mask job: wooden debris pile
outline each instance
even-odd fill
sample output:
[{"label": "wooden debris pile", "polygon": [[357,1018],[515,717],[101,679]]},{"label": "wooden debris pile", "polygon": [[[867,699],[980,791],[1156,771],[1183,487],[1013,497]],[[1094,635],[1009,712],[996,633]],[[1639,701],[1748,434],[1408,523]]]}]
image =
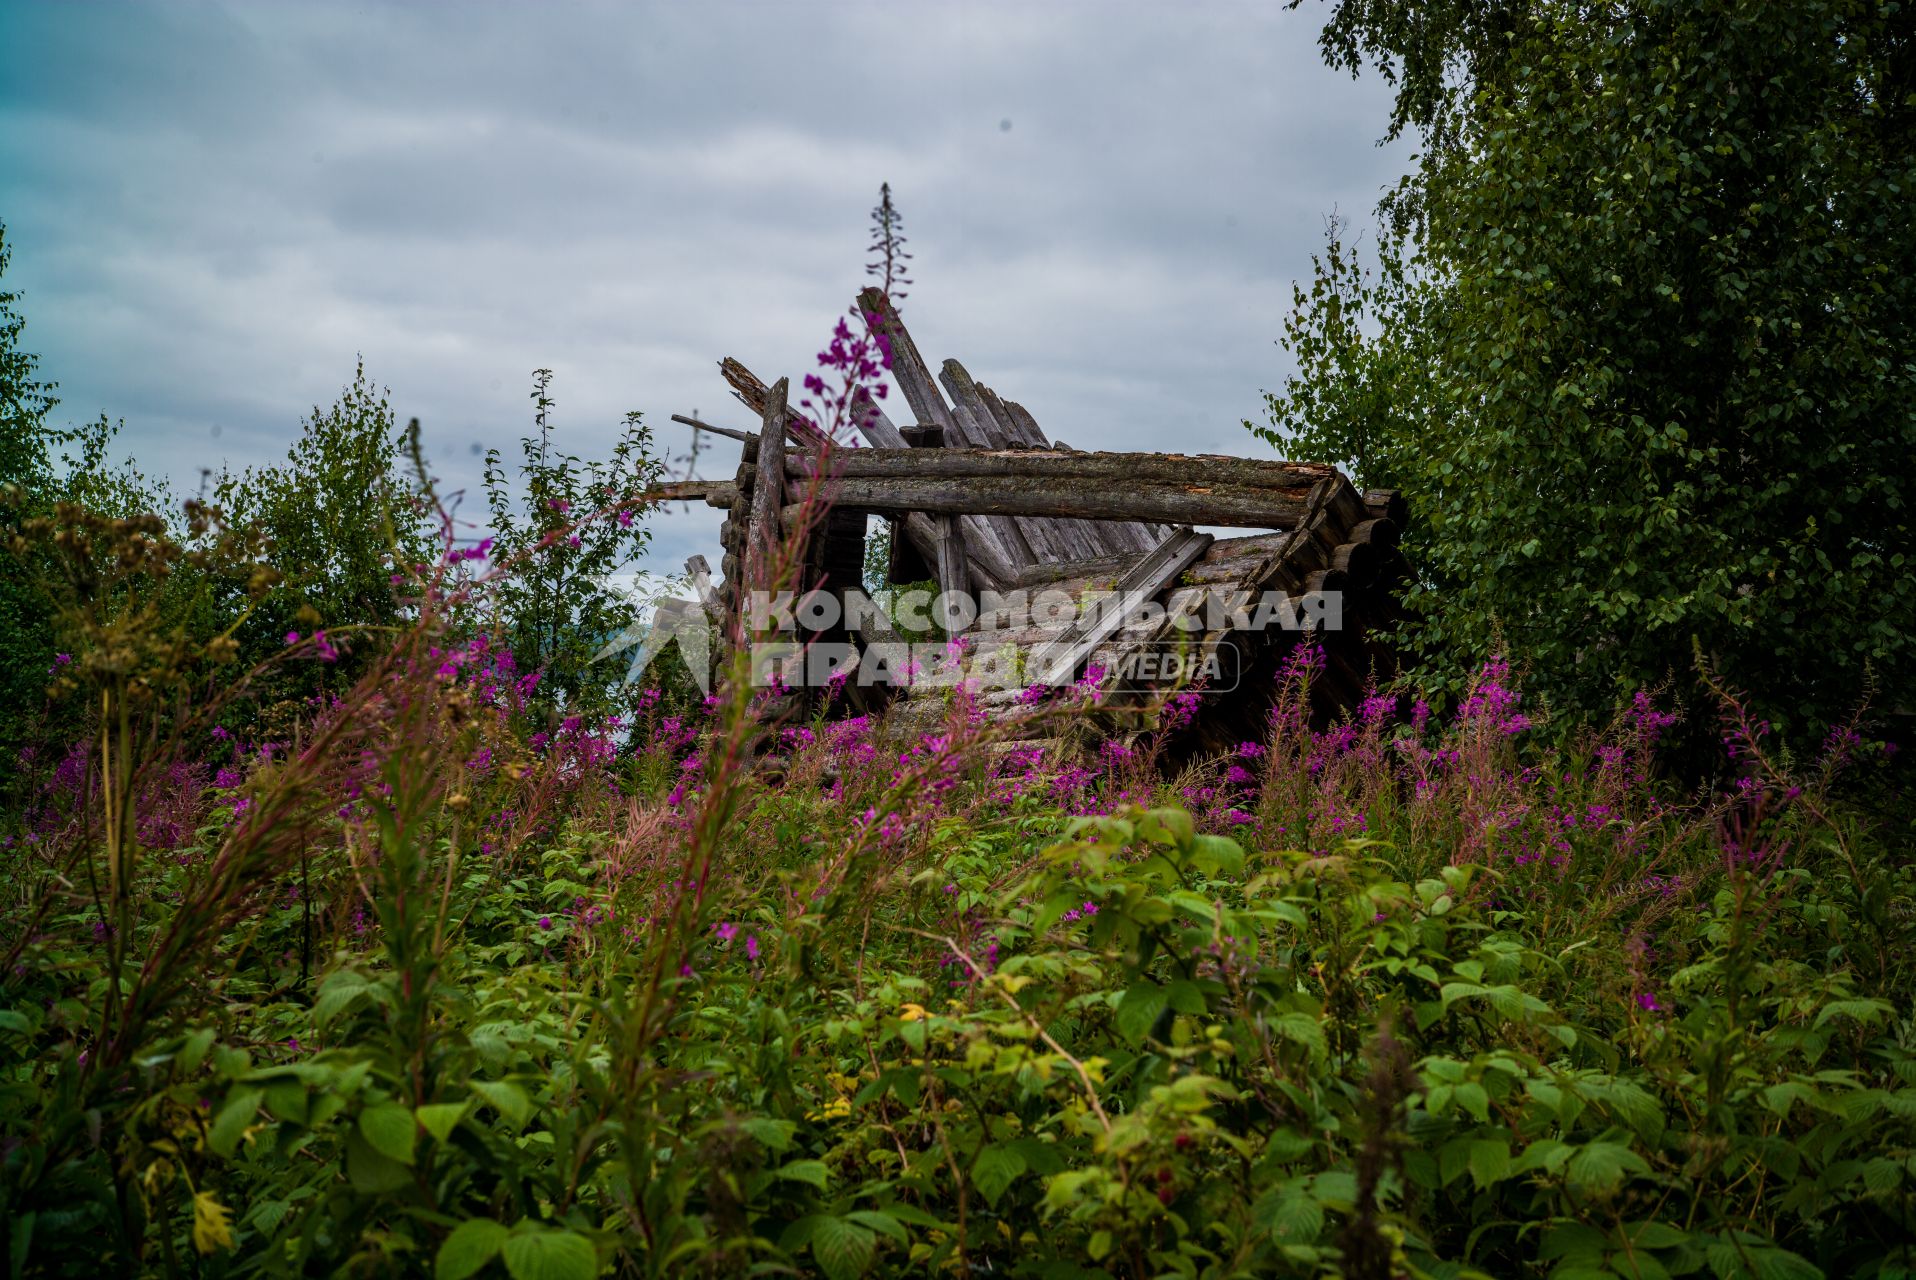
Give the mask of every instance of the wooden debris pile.
[{"label": "wooden debris pile", "polygon": [[[1216,455],[1084,452],[1048,438],[1027,410],[976,381],[958,360],[945,360],[936,378],[883,293],[869,289],[858,298],[860,314],[874,317],[891,343],[894,379],[916,421],[900,427],[868,400],[862,429],[867,447],[830,450],[824,487],[832,504],[821,526],[801,531],[802,501],[821,464],[817,428],[787,405],[785,381],[769,387],[734,359],[720,363],[725,381],[762,423],[757,435],[694,424],[741,440],[741,459],[733,480],[665,485],[655,495],[724,507],[721,610],[736,611],[745,591],[774,585],[752,580],[780,539],[806,536],[800,591],[855,592],[862,586],[865,533],[871,514],[892,521],[892,582],[935,580],[942,592],[1083,599],[1105,592],[1156,604],[1144,621],[1125,609],[1086,610],[1064,630],[1022,606],[997,609],[969,622],[967,661],[982,662],[1006,645],[1043,648],[1049,675],[1069,678],[1091,666],[1134,673],[1137,653],[1170,646],[1201,655],[1230,650],[1231,688],[1203,689],[1192,745],[1223,746],[1258,737],[1284,656],[1307,632],[1218,616],[1217,599],[1309,601],[1326,664],[1311,693],[1323,716],[1356,706],[1369,679],[1392,675],[1395,660],[1377,634],[1394,619],[1408,567],[1396,545],[1406,508],[1395,491],[1359,492],[1332,466]],[[1103,699],[1103,712],[1116,730],[1151,725],[1184,681],[1126,677]],[[815,640],[872,644],[874,636],[842,627]],[[1256,530],[1243,536],[1216,537],[1194,526]],[[1017,691],[1002,689],[985,698],[1009,706]],[[1324,625],[1321,604],[1333,597],[1335,626]]]}]

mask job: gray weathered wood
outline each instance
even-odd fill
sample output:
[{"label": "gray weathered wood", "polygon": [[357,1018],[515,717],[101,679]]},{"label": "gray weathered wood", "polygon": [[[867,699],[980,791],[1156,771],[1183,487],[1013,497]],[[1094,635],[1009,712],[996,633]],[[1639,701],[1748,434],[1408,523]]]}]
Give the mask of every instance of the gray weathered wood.
[{"label": "gray weathered wood", "polygon": [[786,483],[784,462],[788,380],[782,378],[768,389],[763,410],[763,426],[759,442],[748,545],[747,581],[754,590],[771,591],[777,587],[779,553],[785,534],[780,518]]},{"label": "gray weathered wood", "polygon": [[1031,566],[1019,574],[1013,586],[1025,588],[1077,579],[1115,579],[1123,574],[1139,559],[1138,555],[1128,553],[1123,555],[1105,556]]},{"label": "gray weathered wood", "polygon": [[[834,474],[841,479],[950,479],[980,477],[1172,482],[1228,488],[1256,488],[1307,493],[1313,485],[1337,473],[1327,466],[1225,456],[1146,453],[1090,453],[1060,450],[987,450],[965,449],[921,450],[871,448],[840,451],[834,455]],[[813,454],[806,450],[792,450],[789,456],[792,471],[810,475]]]},{"label": "gray weathered wood", "polygon": [[[987,528],[981,518],[966,518],[966,529],[975,535],[968,542],[968,551],[981,585],[1004,590],[1024,559],[1011,555],[993,530]],[[743,404],[762,417],[768,390],[763,382],[739,361],[729,357],[719,363],[723,375]],[[871,410],[858,415],[858,425],[869,441],[883,448],[902,451],[907,447],[902,433],[869,397],[862,399],[858,408]],[[930,517],[914,512],[904,519],[907,537],[928,563],[934,560],[936,549]],[[820,433],[807,422],[799,435],[814,440]],[[865,451],[840,450],[836,456],[840,461]],[[711,505],[719,505],[719,494],[705,498]],[[755,454],[756,439],[745,447]]]},{"label": "gray weathered wood", "polygon": [[[957,598],[970,595],[972,585],[966,551],[965,534],[960,520],[954,515],[933,516],[933,522],[937,544],[936,569],[940,593],[952,597],[951,604],[956,607]],[[952,630],[948,619],[940,619],[941,624]]]},{"label": "gray weathered wood", "polygon": [[1037,657],[1040,682],[1064,683],[1090,654],[1126,626],[1128,619],[1139,607],[1175,582],[1179,575],[1205,553],[1213,540],[1212,536],[1187,529],[1172,534],[1122,576],[1115,587],[1116,596],[1092,618],[1078,620]]},{"label": "gray weathered wood", "polygon": [[712,425],[688,416],[675,414],[671,416],[672,421],[689,426],[695,431],[713,434],[743,442],[754,440],[756,437],[746,432]]},{"label": "gray weathered wood", "polygon": [[[987,446],[991,440],[966,409],[948,407],[927,364],[889,298],[880,289],[868,288],[860,293],[855,303],[871,328],[871,316],[878,316],[877,328],[890,344],[892,359],[891,373],[920,423],[944,428],[947,448],[959,445]],[[965,522],[969,552],[975,562],[982,558],[997,575],[1005,578],[1038,557],[1027,539],[1013,521],[976,517]]]},{"label": "gray weathered wood", "polygon": [[[996,421],[969,374],[958,361],[947,359],[942,366],[940,378],[972,446],[1005,452],[1013,437]],[[1090,537],[1062,522],[1021,520],[1017,526],[1038,562],[1077,558],[1098,554],[1098,549]]]},{"label": "gray weathered wood", "polygon": [[644,500],[661,502],[676,501],[698,501],[717,508],[729,509],[736,505],[738,491],[735,482],[703,480],[662,482],[649,487],[642,496]]},{"label": "gray weathered wood", "polygon": [[709,563],[704,556],[695,554],[686,560],[686,569],[703,610],[715,622],[722,622],[724,617],[724,603],[718,592],[713,588]]},{"label": "gray weathered wood", "polygon": [[898,316],[896,309],[882,290],[874,287],[860,292],[857,300],[861,316],[878,315],[881,329],[891,347],[893,378],[903,392],[918,421],[943,426],[950,432],[957,425],[938,390],[929,368]]},{"label": "gray weathered wood", "polygon": [[831,500],[879,512],[912,511],[935,513],[1065,517],[1102,520],[1127,520],[1290,530],[1304,513],[1307,498],[1295,491],[1179,484],[1154,480],[1119,486],[1099,478],[972,477],[886,480],[850,479],[834,482]]}]

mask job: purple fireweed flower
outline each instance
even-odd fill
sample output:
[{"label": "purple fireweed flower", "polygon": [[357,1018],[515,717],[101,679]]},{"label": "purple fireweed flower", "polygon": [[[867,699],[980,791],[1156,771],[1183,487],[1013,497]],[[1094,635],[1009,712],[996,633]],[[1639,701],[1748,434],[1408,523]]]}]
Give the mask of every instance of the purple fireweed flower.
[{"label": "purple fireweed flower", "polygon": [[756,962],[759,957],[759,941],[756,933],[747,935],[745,943],[745,950],[749,961]]},{"label": "purple fireweed flower", "polygon": [[552,927],[550,916],[541,916],[537,924],[541,930],[550,930]]}]

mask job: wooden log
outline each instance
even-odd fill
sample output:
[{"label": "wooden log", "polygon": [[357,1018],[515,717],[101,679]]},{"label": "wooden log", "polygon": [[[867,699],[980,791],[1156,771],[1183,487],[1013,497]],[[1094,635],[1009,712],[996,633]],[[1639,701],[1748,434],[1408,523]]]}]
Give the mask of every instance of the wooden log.
[{"label": "wooden log", "polygon": [[701,502],[714,507],[729,509],[737,502],[737,488],[735,483],[723,481],[695,481],[662,482],[649,487],[642,495],[645,501],[665,502],[674,501]]},{"label": "wooden log", "polygon": [[1382,550],[1397,547],[1399,540],[1399,528],[1395,522],[1387,518],[1374,518],[1358,524],[1348,535],[1348,541],[1367,544]]},{"label": "wooden log", "polygon": [[716,622],[722,621],[724,617],[723,601],[712,585],[709,563],[704,556],[695,554],[686,560],[686,568],[698,597],[700,605],[709,618]]},{"label": "wooden log", "polygon": [[1399,529],[1403,528],[1408,516],[1408,504],[1399,491],[1394,489],[1371,489],[1362,494],[1364,502],[1373,516],[1391,520]]},{"label": "wooden log", "polygon": [[[1091,453],[1061,450],[1003,450],[947,449],[932,451],[872,448],[840,451],[834,455],[832,471],[841,479],[1000,477],[1098,479],[1124,483],[1144,481],[1270,489],[1306,493],[1316,484],[1336,475],[1334,469],[1320,465],[1247,459],[1223,455],[1194,455],[1123,452]],[[808,475],[817,467],[812,452],[798,449],[789,455],[793,472]]]},{"label": "wooden log", "polygon": [[781,505],[786,489],[784,454],[788,380],[782,378],[767,391],[752,499],[747,580],[751,588],[767,592],[775,589],[780,548],[786,534],[781,521]]},{"label": "wooden log", "polygon": [[[845,479],[831,483],[830,500],[879,512],[911,511],[951,514],[1072,517],[1105,520],[1137,520],[1259,528],[1291,528],[1303,516],[1309,499],[1296,491],[1196,485],[1156,481],[1119,486],[1100,478],[1016,477],[988,476],[960,478]],[[788,497],[796,500],[803,490],[788,485]]]},{"label": "wooden log", "polygon": [[[1094,543],[1102,554],[1144,554],[1172,531],[1168,529],[1151,529],[1138,522],[1101,522],[1088,525]],[[1032,449],[1049,449],[1048,438],[1027,410],[1017,402],[999,399],[991,389],[980,385],[979,393],[1002,419],[1009,423],[1019,446]]]},{"label": "wooden log", "polygon": [[1124,554],[1033,565],[1021,572],[1013,585],[1020,588],[1028,588],[1077,579],[1118,578],[1140,558],[1134,554]]},{"label": "wooden log", "polygon": [[928,366],[902,322],[889,297],[880,288],[872,287],[861,291],[857,298],[860,315],[866,318],[868,329],[872,327],[871,316],[878,316],[878,327],[890,345],[892,357],[892,374],[919,422],[942,426],[952,433],[958,425],[939,393]]}]

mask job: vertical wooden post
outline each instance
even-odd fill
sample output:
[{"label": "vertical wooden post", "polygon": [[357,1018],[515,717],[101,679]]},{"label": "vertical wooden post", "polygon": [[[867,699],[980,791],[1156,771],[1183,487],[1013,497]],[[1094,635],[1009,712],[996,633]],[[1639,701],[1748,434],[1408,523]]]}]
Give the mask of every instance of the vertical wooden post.
[{"label": "vertical wooden post", "polygon": [[785,493],[785,425],[789,380],[783,377],[768,390],[756,459],[748,540],[746,584],[751,590],[769,592],[775,589],[778,558],[783,537],[780,515]]}]

